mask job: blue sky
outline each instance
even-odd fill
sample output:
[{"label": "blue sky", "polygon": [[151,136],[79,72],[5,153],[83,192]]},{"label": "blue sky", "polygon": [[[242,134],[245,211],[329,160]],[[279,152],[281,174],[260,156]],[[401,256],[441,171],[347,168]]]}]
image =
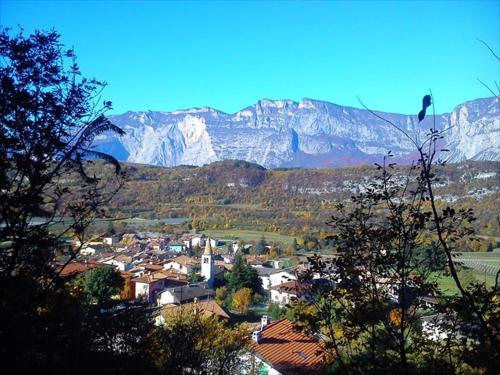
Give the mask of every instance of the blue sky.
[{"label": "blue sky", "polygon": [[494,81],[500,81],[499,65],[477,38],[487,41],[497,53],[500,49],[500,1],[442,2],[253,2],[232,2],[90,1],[32,2],[0,0],[0,24],[9,27],[20,25],[26,30],[56,28],[65,44],[75,48],[83,74],[109,82],[104,96],[114,103],[114,114],[129,110],[174,110],[206,105],[228,112],[234,112],[254,103],[261,98],[299,100],[306,97],[359,107],[358,96],[373,109],[404,113],[417,113],[422,96],[432,89],[438,113],[450,111],[461,102],[491,95],[476,79],[479,78],[494,87]]}]

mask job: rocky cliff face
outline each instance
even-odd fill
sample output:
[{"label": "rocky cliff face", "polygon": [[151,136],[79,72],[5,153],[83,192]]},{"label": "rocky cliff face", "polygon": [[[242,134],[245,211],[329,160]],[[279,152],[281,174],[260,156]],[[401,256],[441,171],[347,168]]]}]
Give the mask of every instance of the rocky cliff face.
[{"label": "rocky cliff face", "polygon": [[448,160],[451,162],[459,162],[465,160],[485,160],[500,161],[500,100],[492,98],[490,99],[481,99],[473,101],[460,105],[453,111],[449,117],[449,134],[445,133],[445,137],[450,154]]},{"label": "rocky cliff face", "polygon": [[[402,161],[411,160],[414,147],[409,139],[390,124],[377,118],[366,110],[341,106],[316,100],[304,99],[298,103],[290,100],[263,100],[234,114],[227,114],[207,107],[173,112],[131,112],[111,117],[114,122],[128,133],[123,137],[103,136],[96,140],[96,148],[112,154],[119,160],[165,166],[188,165],[203,165],[217,160],[236,159],[254,162],[267,167],[335,167],[379,161],[381,156],[390,150]],[[427,118],[419,125],[415,116],[387,113],[379,114],[401,128],[414,139],[424,139],[434,120],[436,128],[446,130],[444,141],[450,151],[446,157],[453,162],[469,159],[480,160],[500,160],[500,104],[496,98],[475,100],[458,106],[452,113]]]}]

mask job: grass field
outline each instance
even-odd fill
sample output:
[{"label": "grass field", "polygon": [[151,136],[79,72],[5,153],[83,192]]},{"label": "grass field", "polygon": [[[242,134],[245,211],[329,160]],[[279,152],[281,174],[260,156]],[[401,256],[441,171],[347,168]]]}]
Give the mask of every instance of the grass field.
[{"label": "grass field", "polygon": [[[437,281],[439,289],[446,295],[454,295],[460,293],[456,286],[455,282],[451,276],[445,276],[441,274],[436,272],[430,277],[435,277]],[[486,275],[482,273],[472,270],[472,274],[476,282],[485,282],[488,287],[493,287],[495,282],[495,277],[491,275]],[[459,276],[460,279],[460,273]]]},{"label": "grass field", "polygon": [[205,235],[223,240],[231,240],[240,239],[244,241],[256,241],[260,240],[263,235],[267,242],[274,242],[282,245],[283,246],[287,246],[293,242],[293,237],[276,233],[251,230],[247,230],[229,229],[227,230],[208,230],[204,231]]}]

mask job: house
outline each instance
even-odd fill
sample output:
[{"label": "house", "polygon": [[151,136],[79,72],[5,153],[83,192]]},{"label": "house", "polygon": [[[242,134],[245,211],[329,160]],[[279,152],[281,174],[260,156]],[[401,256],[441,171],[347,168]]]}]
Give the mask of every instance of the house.
[{"label": "house", "polygon": [[426,297],[418,287],[416,287],[411,275],[407,279],[404,284],[401,279],[395,276],[389,277],[383,277],[377,278],[376,282],[377,288],[383,289],[387,294],[388,297],[395,302],[400,302],[402,288],[404,287],[405,290],[404,297],[407,304],[411,304],[420,297]]},{"label": "house", "polygon": [[199,313],[203,316],[207,317],[214,316],[214,315],[221,319],[229,321],[230,317],[224,308],[221,307],[216,301],[212,300],[202,301],[197,301],[196,298],[194,302],[181,305],[171,304],[167,304],[163,306],[160,310],[160,314],[155,319],[157,325],[163,324],[167,317],[175,314],[179,314],[182,310],[191,309]]},{"label": "house", "polygon": [[272,265],[273,268],[279,269],[283,269],[289,267],[290,267],[290,259],[288,258],[279,258],[281,259],[277,259],[269,261]]},{"label": "house", "polygon": [[153,272],[157,272],[163,270],[163,264],[159,264],[150,263],[146,264],[138,264],[139,267],[143,267],[145,271]]},{"label": "house", "polygon": [[225,275],[231,271],[233,265],[231,264],[215,264],[214,269],[214,283],[218,281],[216,280],[223,281],[225,280]]},{"label": "house", "polygon": [[117,244],[119,241],[120,243],[120,236],[116,234],[113,235],[102,237],[102,242],[107,245],[110,246]]},{"label": "house", "polygon": [[[195,247],[204,247],[206,244],[207,237],[203,234],[202,234],[198,236],[190,236],[189,238],[185,238],[183,241],[186,247],[190,248]],[[218,245],[219,241],[215,239],[210,239],[210,244],[212,247],[216,247]]]},{"label": "house", "polygon": [[186,246],[184,244],[176,243],[171,243],[173,244],[169,244],[168,247],[170,251],[178,253],[182,252],[186,250]]},{"label": "house", "polygon": [[266,257],[262,256],[254,255],[250,255],[245,258],[247,264],[255,268],[265,267],[264,266],[265,261],[266,263]]},{"label": "house", "polygon": [[200,267],[200,260],[195,258],[190,257],[185,255],[181,255],[167,261],[164,266],[164,270],[174,269],[186,275],[193,271],[194,271]]},{"label": "house", "polygon": [[266,267],[255,267],[260,278],[262,282],[262,286],[264,290],[269,290],[273,286],[275,286],[291,280],[295,280],[297,278],[292,273],[279,269],[272,268]]},{"label": "house", "polygon": [[269,286],[271,287],[276,286],[282,284],[291,280],[296,280],[297,278],[294,273],[292,269],[284,270],[280,270],[276,269],[277,272],[271,273],[269,276]]},{"label": "house", "polygon": [[234,241],[232,244],[232,249],[234,254],[236,254],[240,248],[240,243],[238,241]]},{"label": "house", "polygon": [[88,246],[94,247],[95,246],[99,246],[103,245],[103,241],[99,239],[94,238],[93,240],[89,241],[82,242],[80,241],[81,240],[75,239],[72,241],[73,247],[78,248],[82,248]]},{"label": "house", "polygon": [[269,323],[268,317],[263,315],[261,329],[252,333],[252,341],[249,346],[250,352],[250,360],[252,364],[252,373],[275,375],[298,375],[315,373],[319,369],[330,361],[331,357],[327,355],[325,348],[325,344],[319,339],[302,331],[296,329],[290,320],[284,319]]},{"label": "house", "polygon": [[142,276],[131,280],[134,284],[135,298],[144,298],[149,303],[156,301],[158,293],[166,288],[185,285],[188,283],[185,276],[176,272],[166,271],[157,272]]},{"label": "house", "polygon": [[132,261],[133,263],[133,257],[128,255],[123,254],[119,254],[103,261],[104,264],[112,265],[117,267],[120,271],[126,271],[130,270],[133,266]]},{"label": "house", "polygon": [[284,306],[290,302],[292,298],[299,298],[303,297],[308,298],[309,293],[311,289],[309,284],[302,283],[296,280],[293,280],[271,287],[271,302],[279,304],[280,306]]},{"label": "house", "polygon": [[279,272],[279,270],[267,267],[258,267],[256,269],[260,279],[261,279],[262,287],[265,290],[269,290],[270,286],[270,275],[274,273]]},{"label": "house", "polygon": [[420,303],[422,307],[430,309],[432,309],[438,305],[439,303],[438,299],[436,297],[430,296],[420,296],[422,297],[418,297],[417,299]]},{"label": "house", "polygon": [[104,250],[102,246],[98,245],[91,246],[89,245],[85,245],[80,249],[79,254],[83,256],[93,256],[97,254],[102,253]]},{"label": "house", "polygon": [[[226,271],[231,271],[234,266],[232,263],[227,263],[223,261],[219,260],[215,260],[215,267],[219,269],[223,269]],[[219,271],[215,270],[217,271],[215,272],[221,272]]]},{"label": "house", "polygon": [[427,336],[427,338],[435,342],[438,342],[447,339],[449,335],[453,335],[452,330],[446,330],[445,325],[443,322],[445,319],[444,315],[440,314],[435,314],[437,315],[425,316],[421,317],[422,329],[422,333]]},{"label": "house", "polygon": [[163,242],[155,241],[156,240],[152,240],[147,243],[147,248],[151,250],[162,250],[163,248]]},{"label": "house", "polygon": [[200,247],[204,245],[204,235],[199,236],[195,236],[191,235],[184,238],[183,237],[183,242],[187,248]]},{"label": "house", "polygon": [[182,285],[175,287],[168,288],[164,290],[159,293],[159,305],[174,304],[182,304],[186,302],[193,301],[195,298],[199,299],[212,297],[215,294],[213,290],[206,287],[206,283],[202,283],[194,285]]},{"label": "house", "polygon": [[232,264],[234,261],[234,256],[230,254],[222,254],[221,257],[224,262],[228,264]]}]

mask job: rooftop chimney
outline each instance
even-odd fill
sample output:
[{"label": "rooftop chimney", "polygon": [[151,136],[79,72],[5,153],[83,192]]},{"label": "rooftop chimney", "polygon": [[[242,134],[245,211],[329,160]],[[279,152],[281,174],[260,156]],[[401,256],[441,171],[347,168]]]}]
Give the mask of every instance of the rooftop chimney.
[{"label": "rooftop chimney", "polygon": [[261,331],[263,331],[265,326],[267,326],[269,323],[269,319],[268,315],[263,315],[261,318]]},{"label": "rooftop chimney", "polygon": [[252,340],[258,344],[259,344],[262,338],[262,334],[261,331],[254,331],[252,334]]}]

